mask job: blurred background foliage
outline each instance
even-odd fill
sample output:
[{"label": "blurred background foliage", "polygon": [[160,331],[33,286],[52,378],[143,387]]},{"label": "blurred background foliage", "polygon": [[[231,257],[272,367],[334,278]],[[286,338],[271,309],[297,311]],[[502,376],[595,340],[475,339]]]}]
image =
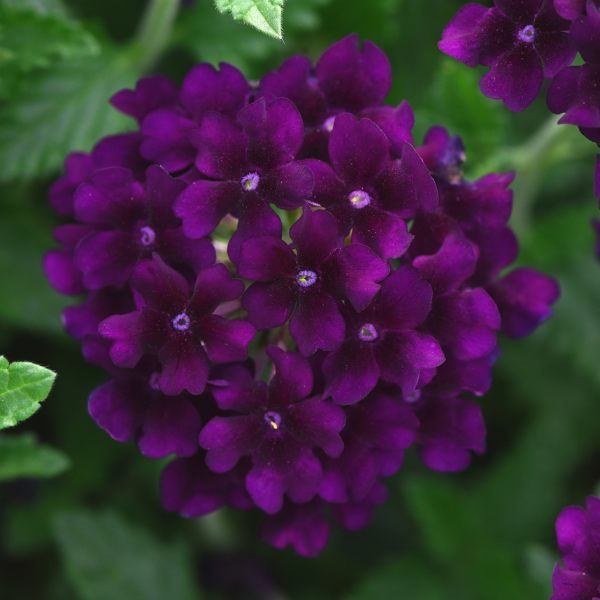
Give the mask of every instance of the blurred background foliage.
[{"label": "blurred background foliage", "polygon": [[[556,127],[542,97],[520,115],[480,95],[477,82],[481,74],[443,56],[436,47],[443,28],[464,2],[453,0],[286,0],[283,16],[284,44],[216,12],[211,0],[183,1],[166,43],[142,36],[138,28],[147,3],[143,0],[0,0],[0,350],[10,361],[27,360],[59,372],[52,394],[36,415],[2,437],[0,453],[13,444],[59,451],[70,468],[56,478],[15,478],[0,483],[0,597],[4,600],[191,600],[196,599],[321,600],[379,600],[392,597],[416,600],[540,600],[550,597],[552,565],[558,559],[553,523],[564,505],[582,503],[600,482],[600,267],[596,261],[590,219],[598,211],[592,193],[594,146],[569,126]],[[379,45],[391,59],[394,84],[387,102],[395,104],[406,98],[416,111],[415,140],[418,144],[429,125],[441,124],[463,137],[467,150],[466,177],[516,168],[514,226],[521,243],[520,262],[558,277],[563,291],[552,318],[527,340],[502,342],[503,355],[495,368],[493,390],[480,400],[488,427],[488,451],[461,474],[427,472],[411,449],[399,474],[387,480],[391,496],[367,529],[353,533],[334,529],[328,547],[313,561],[271,548],[259,539],[261,517],[256,510],[243,515],[225,508],[199,520],[186,520],[160,508],[157,481],[164,462],[145,459],[133,444],[115,443],[87,414],[87,396],[106,374],[82,360],[78,344],[61,331],[60,310],[71,302],[50,289],[41,269],[42,254],[53,245],[52,231],[59,222],[47,205],[46,193],[68,151],[89,150],[101,136],[134,128],[134,123],[109,106],[108,97],[146,73],[163,72],[179,82],[196,61],[231,62],[254,80],[298,52],[316,60],[326,47],[353,31]]]}]

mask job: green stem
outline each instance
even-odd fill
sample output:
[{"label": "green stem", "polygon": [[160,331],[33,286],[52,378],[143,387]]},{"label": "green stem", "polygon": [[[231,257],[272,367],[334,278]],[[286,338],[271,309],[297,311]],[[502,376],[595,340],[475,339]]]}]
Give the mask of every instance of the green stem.
[{"label": "green stem", "polygon": [[131,45],[131,59],[136,68],[143,72],[148,71],[162,53],[168,44],[175,19],[181,0],[150,0]]}]

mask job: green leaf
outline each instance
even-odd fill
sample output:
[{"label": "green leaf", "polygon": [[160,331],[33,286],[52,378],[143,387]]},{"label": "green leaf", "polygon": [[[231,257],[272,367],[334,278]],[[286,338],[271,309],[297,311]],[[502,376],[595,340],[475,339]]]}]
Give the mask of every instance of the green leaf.
[{"label": "green leaf", "polygon": [[26,71],[36,68],[48,67],[56,58],[73,58],[99,53],[100,48],[95,38],[78,23],[55,14],[42,15],[31,9],[10,9],[5,6],[0,6],[0,21],[2,25],[0,47],[11,54],[11,60],[0,64],[0,75],[6,76],[6,69]]},{"label": "green leaf", "polygon": [[219,12],[223,14],[230,13],[235,20],[244,22],[254,27],[260,31],[270,36],[282,40],[281,25],[283,0],[215,0],[216,7]]},{"label": "green leaf", "polygon": [[0,481],[23,477],[53,477],[65,471],[70,465],[68,457],[62,452],[45,445],[38,443],[35,435],[30,432],[16,436],[0,436]]},{"label": "green leaf", "polygon": [[66,155],[73,150],[89,151],[99,138],[125,130],[132,121],[114,109],[109,103],[110,95],[123,88],[132,86],[137,75],[126,59],[107,50],[99,56],[73,61],[64,61],[43,72],[28,82],[0,113],[0,180],[22,179],[49,174],[59,169]]},{"label": "green leaf", "polygon": [[48,369],[32,363],[24,362],[15,362],[9,365],[5,357],[0,356],[0,429],[16,425],[20,421],[27,418],[39,409],[39,403],[46,399],[55,380],[56,374]]},{"label": "green leaf", "polygon": [[66,14],[67,10],[62,0],[1,0],[4,6],[12,8],[30,8],[41,14]]},{"label": "green leaf", "polygon": [[82,600],[198,600],[200,596],[194,582],[185,548],[178,544],[160,543],[146,532],[131,526],[114,513],[97,513],[78,511],[61,514],[55,519],[54,528],[69,580]]}]

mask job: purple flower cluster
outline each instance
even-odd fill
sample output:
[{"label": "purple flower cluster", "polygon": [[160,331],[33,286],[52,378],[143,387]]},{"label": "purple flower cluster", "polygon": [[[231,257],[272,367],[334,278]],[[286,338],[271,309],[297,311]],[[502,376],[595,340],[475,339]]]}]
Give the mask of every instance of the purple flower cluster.
[{"label": "purple flower cluster", "polygon": [[63,294],[88,294],[82,304],[64,310],[65,329],[82,342],[85,359],[104,367],[113,378],[92,392],[88,407],[93,418],[116,440],[136,440],[143,454],[155,458],[176,454],[161,476],[162,505],[187,517],[201,516],[224,505],[266,512],[262,538],[280,549],[290,544],[302,555],[315,556],[328,540],[329,518],[349,530],[364,527],[387,494],[381,479],[399,471],[405,450],[414,443],[425,465],[450,472],[467,467],[474,452],[484,451],[485,426],[478,403],[462,394],[483,395],[490,387],[492,366],[498,356],[496,331],[517,338],[529,333],[548,317],[560,290],[553,279],[524,267],[499,276],[516,258],[517,242],[506,224],[512,209],[511,175],[491,174],[471,183],[461,176],[465,153],[461,140],[434,126],[418,149],[412,146],[413,111],[405,101],[396,107],[381,105],[391,86],[391,69],[385,53],[367,41],[360,50],[356,34],[331,46],[314,66],[306,57],[293,57],[252,87],[232,65],[197,65],[179,89],[163,76],[148,77],[112,97],[113,105],[138,120],[140,131],[104,139],[89,153],[68,156],[65,175],[49,191],[54,209],[77,222],[58,227],[55,236],[62,247],[46,253],[45,268],[52,285]]},{"label": "purple flower cluster", "polygon": [[550,600],[596,600],[600,595],[600,499],[594,496],[588,496],[586,503],[587,511],[579,506],[570,506],[565,508],[558,517],[556,524],[556,530],[559,550],[561,558],[565,566],[564,569],[557,561],[552,578],[552,583],[554,592]]}]

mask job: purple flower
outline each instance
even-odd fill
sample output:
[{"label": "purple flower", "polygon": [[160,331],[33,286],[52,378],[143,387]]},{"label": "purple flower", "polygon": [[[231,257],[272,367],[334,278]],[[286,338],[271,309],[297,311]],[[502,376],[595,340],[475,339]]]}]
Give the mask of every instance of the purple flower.
[{"label": "purple flower", "polygon": [[480,90],[488,97],[503,100],[508,108],[518,112],[524,110],[536,97],[540,90],[544,77],[552,78],[563,68],[569,65],[577,52],[570,46],[567,32],[571,24],[557,14],[552,0],[494,0],[495,7],[490,9],[478,4],[468,4],[462,7],[444,30],[438,46],[445,53],[471,67],[479,65],[490,66],[490,71],[480,80]]},{"label": "purple flower", "polygon": [[438,342],[432,337],[414,330],[423,322],[431,307],[432,292],[430,284],[421,279],[418,269],[407,265],[394,272],[382,282],[380,290],[366,309],[358,313],[349,306],[344,311],[346,322],[346,339],[338,349],[330,353],[322,366],[327,382],[323,397],[331,395],[336,403],[345,405],[357,402],[366,396],[376,385],[380,377],[401,386],[405,395],[413,392],[418,382],[421,369],[436,367],[444,361],[444,356]]},{"label": "purple flower", "polygon": [[112,285],[121,285],[127,282],[134,266],[141,260],[150,258],[153,252],[157,252],[171,264],[186,265],[195,273],[213,264],[215,259],[215,251],[209,239],[190,240],[184,236],[179,219],[173,215],[172,208],[174,201],[186,186],[181,180],[172,179],[160,166],[153,166],[148,169],[146,189],[134,180],[130,171],[116,167],[96,171],[89,179],[89,183],[82,183],[75,194],[75,211],[77,219],[93,228],[92,232],[79,241],[75,249],[75,263],[83,274],[84,285],[90,290]]},{"label": "purple flower", "polygon": [[555,279],[529,268],[521,267],[514,270],[488,287],[488,291],[496,303],[500,312],[502,324],[501,329],[504,334],[512,338],[517,339],[530,334],[543,322],[552,315],[551,305],[560,298],[560,287]]},{"label": "purple flower", "polygon": [[317,498],[302,504],[296,504],[286,499],[281,510],[277,513],[266,517],[261,530],[261,539],[281,550],[290,544],[300,556],[311,557],[317,556],[325,546],[329,537],[330,527],[323,513],[323,503]]},{"label": "purple flower", "polygon": [[600,13],[592,0],[588,0],[586,6],[587,16],[580,16],[571,24],[570,39],[573,46],[581,55],[585,61],[584,65],[564,69],[556,75],[548,91],[547,99],[548,109],[557,114],[565,112],[558,122],[562,124],[571,124],[586,128],[600,128]]},{"label": "purple flower", "polygon": [[363,50],[359,50],[359,39],[356,34],[352,34],[332,45],[324,52],[314,68],[307,57],[295,56],[285,61],[278,71],[269,73],[262,78],[259,91],[268,98],[286,97],[294,102],[300,112],[307,129],[301,156],[327,160],[327,142],[337,114],[347,111],[360,117],[368,117],[380,126],[390,141],[393,158],[399,158],[404,142],[412,143],[411,129],[414,124],[414,116],[408,102],[403,102],[397,107],[379,106],[389,91],[391,83],[391,67],[386,55],[372,42],[364,41]]},{"label": "purple flower", "polygon": [[435,184],[422,160],[410,145],[405,142],[400,161],[390,161],[388,140],[380,129],[369,119],[358,120],[350,114],[342,113],[336,117],[336,122],[329,140],[329,151],[332,167],[322,161],[306,160],[301,163],[309,166],[315,177],[315,186],[309,202],[328,209],[338,223],[341,235],[345,237],[352,231],[352,241],[367,246],[384,259],[401,256],[407,249],[412,239],[403,220],[412,218],[420,207],[429,212],[437,208],[438,196]]},{"label": "purple flower", "polygon": [[390,476],[398,471],[402,463],[405,450],[413,443],[418,425],[418,420],[407,406],[397,399],[376,391],[360,402],[346,409],[346,425],[342,433],[344,450],[340,456],[333,459],[325,456],[321,459],[323,466],[323,478],[319,490],[319,495],[328,502],[334,503],[359,502],[366,498],[375,484],[379,476]]},{"label": "purple flower", "polygon": [[205,462],[206,453],[202,451],[189,458],[177,458],[166,466],[160,477],[161,499],[162,505],[166,510],[179,512],[184,517],[193,518],[202,516],[216,510],[224,505],[228,505],[239,510],[247,510],[253,507],[254,503],[246,490],[244,481],[250,466],[250,459],[241,459],[236,467],[226,473],[216,473],[208,469]]},{"label": "purple flower", "polygon": [[552,583],[554,592],[550,600],[595,600],[600,594],[600,499],[590,495],[586,501],[586,510],[578,506],[570,506],[563,509],[556,522],[556,530],[559,550],[561,558],[565,566],[564,569],[557,561],[552,578]]},{"label": "purple flower", "polygon": [[49,191],[49,202],[53,209],[62,216],[67,217],[74,217],[73,196],[78,186],[89,177],[94,168],[92,157],[88,154],[80,152],[76,152],[67,156],[65,160],[65,167],[66,175],[57,180],[51,187]]},{"label": "purple flower", "polygon": [[582,14],[584,7],[586,3],[586,0],[554,0],[555,8],[559,15],[566,19],[573,20]]},{"label": "purple flower", "polygon": [[253,466],[246,479],[247,488],[254,502],[267,513],[273,514],[281,510],[284,492],[296,503],[308,502],[317,493],[322,477],[321,464],[312,451],[316,446],[333,458],[341,454],[343,446],[339,433],[344,426],[345,416],[341,408],[316,396],[305,398],[310,394],[313,383],[312,371],[306,359],[296,353],[286,352],[275,346],[268,346],[267,351],[275,366],[275,375],[268,386],[263,382],[256,382],[245,370],[239,370],[226,387],[214,387],[213,394],[220,409],[238,412],[239,416],[215,417],[205,426],[200,435],[200,445],[207,450],[207,466],[216,473],[224,473],[233,468],[242,456],[252,456]]},{"label": "purple flower", "polygon": [[161,391],[169,395],[178,395],[185,389],[194,394],[202,394],[208,377],[209,360],[219,363],[245,360],[248,353],[248,345],[257,331],[251,324],[241,320],[228,320],[213,313],[221,302],[237,299],[243,291],[243,284],[240,280],[232,279],[224,265],[218,264],[203,271],[198,275],[193,295],[190,300],[188,283],[180,274],[166,265],[155,253],[152,261],[144,261],[138,264],[131,275],[131,285],[143,298],[145,305],[139,310],[123,315],[113,315],[99,324],[99,332],[106,338],[113,341],[110,356],[118,367],[133,368],[144,354],[156,354],[163,368],[157,383]]},{"label": "purple flower", "polygon": [[[180,171],[189,167],[194,161],[197,152],[187,137],[198,125],[203,115],[209,111],[215,111],[234,120],[247,101],[250,89],[242,73],[234,67],[225,63],[220,63],[218,72],[211,64],[203,63],[194,67],[187,75],[183,82],[179,96],[180,106],[172,107],[172,98],[167,94],[168,105],[149,112],[144,118],[141,127],[144,140],[141,146],[141,154],[147,159],[157,163],[170,172]],[[135,97],[145,108],[151,99],[136,88]]]},{"label": "purple flower", "polygon": [[141,124],[146,115],[153,111],[161,108],[168,109],[176,109],[178,102],[178,90],[175,84],[167,77],[163,75],[154,75],[138,80],[135,90],[124,89],[114,94],[110,100],[111,104],[120,111],[134,118]]},{"label": "purple flower", "polygon": [[448,355],[448,350],[462,361],[479,358],[489,353],[496,345],[495,331],[500,328],[500,316],[497,306],[487,293],[481,288],[464,288],[463,284],[475,271],[478,254],[478,248],[458,232],[452,232],[447,237],[438,252],[433,255],[419,256],[412,263],[418,268],[423,278],[431,284],[434,294],[431,310],[422,328],[433,335],[440,343]]},{"label": "purple flower", "polygon": [[282,230],[281,221],[268,203],[273,203],[284,210],[299,207],[313,189],[313,177],[309,168],[292,162],[302,142],[303,132],[302,120],[297,110],[289,100],[280,97],[268,105],[261,99],[243,109],[237,116],[242,128],[225,116],[212,112],[203,117],[200,128],[189,137],[198,150],[196,166],[201,173],[217,181],[201,180],[191,184],[180,196],[174,207],[175,214],[183,220],[184,233],[192,238],[198,238],[209,234],[229,212],[239,219],[237,230],[229,242],[228,255],[235,264],[239,261],[241,243],[248,238],[262,235],[281,236]]},{"label": "purple flower", "polygon": [[421,392],[417,391],[412,405],[419,422],[419,426],[416,432],[416,446],[420,456],[425,465],[434,470],[447,472],[465,469],[471,463],[471,450],[481,455],[485,449],[485,425],[480,407],[475,401],[468,399],[433,395],[424,390]]},{"label": "purple flower", "polygon": [[334,350],[344,340],[344,321],[340,313],[340,300],[349,300],[357,311],[362,311],[369,303],[379,288],[377,282],[387,275],[389,267],[365,246],[354,244],[341,247],[337,226],[333,217],[324,210],[313,211],[305,206],[302,217],[289,229],[297,254],[281,240],[266,236],[249,239],[243,244],[238,270],[239,276],[256,281],[245,292],[242,302],[250,320],[258,329],[263,330],[283,325],[291,315],[290,332],[303,355],[312,355],[317,349]]},{"label": "purple flower", "polygon": [[149,376],[147,372],[124,375],[103,384],[94,390],[90,396],[88,406],[91,417],[117,441],[127,441],[135,437],[142,453],[151,458],[162,458],[172,453],[182,456],[191,456],[198,450],[197,438],[201,428],[201,423],[198,412],[188,398],[183,395],[165,396],[158,387],[159,372],[154,370]]}]

